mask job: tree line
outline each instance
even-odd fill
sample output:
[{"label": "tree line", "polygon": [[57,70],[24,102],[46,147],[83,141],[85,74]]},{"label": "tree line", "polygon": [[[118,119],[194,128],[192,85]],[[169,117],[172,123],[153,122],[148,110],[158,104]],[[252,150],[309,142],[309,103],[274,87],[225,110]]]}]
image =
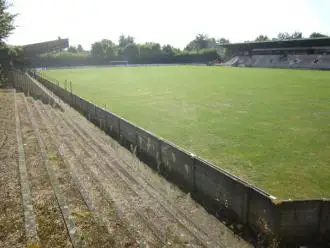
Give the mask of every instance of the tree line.
[{"label": "tree line", "polygon": [[[221,49],[218,45],[231,43],[227,38],[214,38],[202,33],[197,35],[182,49],[177,48],[169,44],[161,45],[156,42],[137,43],[133,36],[121,34],[117,41],[106,39],[94,42],[89,51],[85,51],[81,45],[75,46],[71,46],[65,50],[38,56],[33,59],[29,58],[31,66],[43,66],[41,65],[52,66],[97,65],[108,64],[112,61],[127,61],[131,63],[204,63],[217,60],[217,61],[226,60],[230,56],[225,49]],[[21,61],[24,66],[25,62],[22,56],[22,51],[19,47],[7,46],[4,41],[15,28],[14,23],[15,15],[8,12],[8,5],[5,0],[0,0],[0,73],[1,79],[6,74],[5,72],[10,66],[8,61]],[[304,38],[301,32],[295,32],[291,34],[285,32],[279,34],[274,38],[270,38],[266,35],[260,35],[253,41],[285,40]],[[326,35],[317,32],[313,32],[309,38],[326,37]]]},{"label": "tree line", "polygon": [[[297,32],[297,31],[292,33],[282,32],[278,33],[277,37],[271,38],[270,38],[266,35],[260,34],[260,35],[256,37],[254,41],[268,41],[287,40],[300,39],[307,38],[312,38],[310,39],[316,38],[329,37],[326,35],[318,32],[314,32],[309,35],[309,37],[304,37],[302,33],[303,32]],[[247,41],[245,42],[249,42],[251,41]]]},{"label": "tree line", "polygon": [[11,33],[14,29],[15,28],[14,23],[15,15],[8,12],[8,9],[10,5],[4,0],[0,0],[0,87],[7,83],[7,78],[8,74],[7,74],[10,67],[10,58],[18,56],[20,49],[17,47],[10,46],[6,45],[4,41]]},{"label": "tree line", "polygon": [[[84,51],[81,45],[76,46],[71,46],[66,50],[74,59],[82,61],[87,61],[87,56],[91,62],[107,63],[111,60],[125,60],[131,63],[203,63],[216,60],[220,61],[228,59],[229,54],[225,50],[220,48],[219,45],[231,43],[227,38],[218,38],[210,37],[205,34],[197,34],[194,39],[189,42],[182,50],[171,45],[167,44],[162,46],[158,43],[154,42],[148,42],[141,44],[135,42],[135,38],[129,35],[125,35],[121,34],[117,42],[107,39],[103,39],[92,44],[90,51]],[[266,35],[258,35],[253,41],[268,41],[285,40],[300,39],[304,38],[302,32],[292,32],[294,33],[281,32],[275,38],[270,38]],[[320,32],[314,32],[308,37],[311,38],[328,37]],[[63,54],[56,59],[68,57],[68,54],[62,53]],[[82,56],[75,56],[78,54]]]},{"label": "tree line", "polygon": [[[135,42],[135,38],[129,35],[122,35],[118,39],[117,43],[108,39],[103,39],[92,44],[90,51],[84,51],[81,45],[76,46],[70,46],[67,50],[68,53],[72,53],[73,57],[82,59],[83,56],[76,56],[73,54],[85,54],[85,57],[88,56],[95,60],[125,60],[131,63],[201,63],[214,60],[218,60],[222,57],[218,45],[221,44],[229,43],[229,40],[222,38],[219,39],[211,38],[204,34],[199,34],[191,41],[187,45],[184,49],[180,49],[168,44],[162,46],[156,42],[147,42],[140,44]],[[62,53],[65,57],[67,54]]]}]

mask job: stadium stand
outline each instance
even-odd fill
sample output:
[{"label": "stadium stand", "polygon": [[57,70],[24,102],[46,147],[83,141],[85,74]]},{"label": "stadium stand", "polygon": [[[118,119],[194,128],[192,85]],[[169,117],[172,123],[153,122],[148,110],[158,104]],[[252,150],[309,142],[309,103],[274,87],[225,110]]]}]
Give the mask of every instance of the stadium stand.
[{"label": "stadium stand", "polygon": [[54,40],[45,42],[31,44],[22,46],[22,47],[24,54],[26,57],[33,56],[45,53],[56,51],[69,47],[69,40],[67,39],[56,39],[58,40]]},{"label": "stadium stand", "polygon": [[225,66],[248,67],[258,67],[281,68],[313,69],[330,70],[330,38],[325,38],[305,39],[277,41],[256,42],[244,43],[225,44],[220,46],[229,50],[233,57],[223,64]]},{"label": "stadium stand", "polygon": [[224,63],[224,65],[228,66],[232,66],[237,65],[239,58],[240,57],[236,56],[234,57],[233,57]]}]

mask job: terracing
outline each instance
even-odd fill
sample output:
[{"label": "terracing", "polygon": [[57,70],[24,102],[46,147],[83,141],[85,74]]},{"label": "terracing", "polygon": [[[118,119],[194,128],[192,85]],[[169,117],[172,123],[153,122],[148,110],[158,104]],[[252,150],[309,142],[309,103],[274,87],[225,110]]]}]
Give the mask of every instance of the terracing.
[{"label": "terracing", "polygon": [[224,64],[229,66],[248,67],[288,68],[305,69],[330,70],[330,38],[326,37],[326,38],[303,39],[257,42],[252,42],[228,44],[220,45],[227,50],[234,56]]},{"label": "terracing", "polygon": [[1,196],[0,207],[5,211],[0,212],[1,228],[0,247],[156,247],[247,247],[251,246],[211,215],[184,193],[152,171],[112,139],[102,132],[69,106],[57,99],[58,108],[26,96],[22,93],[10,90],[0,92],[1,107],[0,111],[1,119],[1,181],[0,188]]}]

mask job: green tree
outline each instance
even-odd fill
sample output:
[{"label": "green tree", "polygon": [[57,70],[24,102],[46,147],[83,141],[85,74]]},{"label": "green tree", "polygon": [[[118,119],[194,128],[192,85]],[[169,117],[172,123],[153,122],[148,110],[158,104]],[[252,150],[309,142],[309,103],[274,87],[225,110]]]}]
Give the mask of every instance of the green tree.
[{"label": "green tree", "polygon": [[309,37],[311,38],[315,38],[328,37],[328,36],[318,32],[313,32],[312,35],[311,33]]},{"label": "green tree", "polygon": [[101,42],[96,42],[92,44],[91,49],[91,54],[95,57],[104,57],[104,54]]},{"label": "green tree", "polygon": [[214,38],[208,38],[208,42],[207,47],[210,48],[215,48],[216,49],[218,45],[217,42],[218,41]]},{"label": "green tree", "polygon": [[227,39],[222,37],[223,38],[221,38],[217,40],[217,44],[221,46],[219,46],[217,46],[217,52],[223,60],[228,59],[232,55],[230,51],[232,50],[229,50],[223,47],[221,45],[229,44],[231,42]]},{"label": "green tree", "polygon": [[14,14],[12,14],[8,12],[8,8],[10,5],[4,0],[0,0],[0,43],[3,43],[3,39],[7,38],[15,28],[14,23],[14,18],[17,16]]},{"label": "green tree", "polygon": [[277,35],[277,39],[272,39],[275,40],[287,40],[298,39],[302,39],[303,37],[302,33],[297,31],[291,34],[287,33],[288,32],[281,33],[281,32]]},{"label": "green tree", "polygon": [[281,31],[277,36],[277,39],[280,40],[289,40],[291,37],[289,33],[285,32],[282,33]]},{"label": "green tree", "polygon": [[6,46],[4,41],[11,33],[15,28],[14,24],[14,20],[16,16],[15,14],[12,14],[8,12],[8,8],[10,5],[4,0],[0,0],[0,85],[6,84],[7,80],[7,73],[11,63],[10,61],[12,61],[13,57],[18,57],[18,49],[11,47]]},{"label": "green tree", "polygon": [[77,52],[82,53],[80,52],[84,52],[84,50],[81,44],[78,44],[77,48]]},{"label": "green tree", "polygon": [[197,50],[197,46],[195,40],[193,40],[189,42],[184,49],[186,51],[195,51]]},{"label": "green tree", "polygon": [[208,36],[204,34],[198,34],[195,39],[196,44],[197,46],[197,50],[199,50],[203,49],[208,48],[209,40]]},{"label": "green tree", "polygon": [[117,55],[116,54],[116,44],[110,40],[105,39],[104,38],[101,42],[103,50],[104,51],[105,57],[109,57]]},{"label": "green tree", "polygon": [[129,60],[134,60],[139,57],[140,53],[139,48],[136,44],[130,43],[128,44],[127,44],[125,48],[123,50],[123,55]]},{"label": "green tree", "polygon": [[154,58],[163,54],[162,53],[161,47],[159,43],[149,42],[144,43],[146,44],[139,45],[140,53],[140,57],[145,58]]},{"label": "green tree", "polygon": [[182,53],[182,51],[178,48],[173,47],[173,49],[174,55],[178,55]]},{"label": "green tree", "polygon": [[67,51],[73,53],[77,53],[77,48],[73,46],[70,46]]},{"label": "green tree", "polygon": [[268,36],[264,35],[260,34],[262,35],[256,36],[258,37],[254,40],[257,41],[269,41],[269,40]]},{"label": "green tree", "polygon": [[220,45],[228,44],[231,42],[227,39],[225,38],[221,38],[217,40],[217,43]]},{"label": "green tree", "polygon": [[116,47],[115,43],[110,40],[106,39],[101,40],[92,44],[91,53],[93,56],[97,57],[108,58],[116,55]]},{"label": "green tree", "polygon": [[153,55],[160,55],[162,52],[161,47],[159,43],[154,43],[153,42],[149,43],[149,44],[151,48],[151,52],[152,50]]},{"label": "green tree", "polygon": [[166,55],[171,56],[175,54],[174,48],[170,45],[168,43],[166,46],[165,44],[162,48],[163,53]]},{"label": "green tree", "polygon": [[124,49],[128,44],[132,44],[136,43],[134,41],[134,37],[127,35],[129,36],[126,36],[122,34],[123,35],[120,35],[118,42],[118,46],[120,49]]},{"label": "green tree", "polygon": [[208,36],[205,34],[197,34],[195,38],[195,39],[188,43],[184,50],[189,51],[199,51],[199,50],[208,48],[209,44],[210,41]]},{"label": "green tree", "polygon": [[303,37],[302,32],[297,32],[297,31],[291,34],[291,39],[302,39]]}]

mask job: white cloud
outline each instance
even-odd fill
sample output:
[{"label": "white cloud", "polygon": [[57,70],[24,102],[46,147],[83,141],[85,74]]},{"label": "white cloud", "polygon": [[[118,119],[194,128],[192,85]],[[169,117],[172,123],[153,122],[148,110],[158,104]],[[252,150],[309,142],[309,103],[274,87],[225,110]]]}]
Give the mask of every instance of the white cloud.
[{"label": "white cloud", "polygon": [[263,0],[234,0],[230,1],[208,0],[200,2],[184,0],[175,0],[160,1],[144,0],[136,1],[132,0],[122,1],[90,0],[42,0],[16,0],[12,11],[20,14],[15,22],[19,26],[7,41],[12,44],[25,44],[55,39],[59,36],[69,38],[71,44],[81,43],[85,48],[89,48],[91,43],[102,38],[108,38],[116,41],[121,33],[128,34],[134,36],[138,42],[155,41],[164,44],[169,43],[182,48],[198,33],[205,33],[211,36],[228,38],[234,42],[254,39],[259,34],[265,34],[271,37],[276,36],[278,32],[286,32],[301,31],[307,36],[314,31],[329,33],[330,19],[322,10],[330,5],[326,0],[315,1],[311,0],[279,0],[275,1]]}]

